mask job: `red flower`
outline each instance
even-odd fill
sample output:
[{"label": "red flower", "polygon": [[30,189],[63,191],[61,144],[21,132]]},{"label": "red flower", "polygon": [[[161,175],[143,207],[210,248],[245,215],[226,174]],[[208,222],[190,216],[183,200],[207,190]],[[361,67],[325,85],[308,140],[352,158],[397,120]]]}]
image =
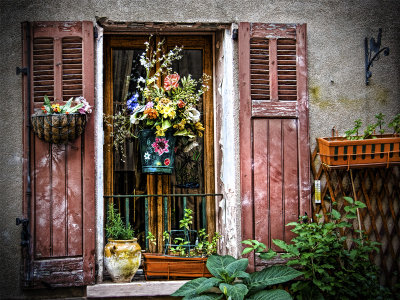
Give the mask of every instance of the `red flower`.
[{"label": "red flower", "polygon": [[186,105],[184,101],[180,99],[178,102],[178,104],[177,104],[179,108],[182,108]]},{"label": "red flower", "polygon": [[170,159],[168,158],[167,157],[164,161],[164,165],[167,166],[169,166],[170,162]]},{"label": "red flower", "polygon": [[176,72],[175,74],[171,74],[167,76],[166,77],[164,81],[164,89],[167,91],[171,89],[177,88],[179,85],[178,81],[179,82],[180,77]]}]

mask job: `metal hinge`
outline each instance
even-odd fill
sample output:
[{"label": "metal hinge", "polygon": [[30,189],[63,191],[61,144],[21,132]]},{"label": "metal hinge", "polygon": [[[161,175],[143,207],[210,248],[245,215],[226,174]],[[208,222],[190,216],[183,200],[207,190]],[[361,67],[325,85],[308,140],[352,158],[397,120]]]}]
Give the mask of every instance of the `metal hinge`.
[{"label": "metal hinge", "polygon": [[21,67],[16,67],[16,75],[21,75],[19,74],[27,75],[28,73],[28,67],[19,68]]},{"label": "metal hinge", "polygon": [[21,239],[21,246],[25,247],[29,246],[30,234],[28,224],[29,226],[29,221],[28,219],[24,219],[16,218],[16,225],[18,225],[22,224]]}]

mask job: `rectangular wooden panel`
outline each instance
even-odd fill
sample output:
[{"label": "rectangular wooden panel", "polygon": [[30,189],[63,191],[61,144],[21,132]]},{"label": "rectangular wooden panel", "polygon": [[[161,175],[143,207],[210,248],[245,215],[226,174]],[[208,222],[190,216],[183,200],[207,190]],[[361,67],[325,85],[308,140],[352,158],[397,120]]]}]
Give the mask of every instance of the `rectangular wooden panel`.
[{"label": "rectangular wooden panel", "polygon": [[[273,239],[283,239],[283,233],[285,224],[283,224],[283,220],[284,210],[282,198],[283,198],[283,163],[284,165],[282,154],[283,141],[282,130],[282,120],[278,119],[272,119],[270,122],[270,126],[268,134],[268,138],[270,146],[270,154],[268,158],[270,165],[269,177],[270,183],[270,215],[271,221],[270,225],[271,237]],[[278,250],[276,246],[272,244],[270,244],[271,249]]]},{"label": "rectangular wooden panel", "polygon": [[[299,169],[298,166],[299,162],[298,153],[298,146],[297,139],[298,135],[297,124],[297,120],[293,119],[286,119],[282,121],[283,125],[283,139],[284,139],[282,152],[283,152],[284,171],[283,180],[284,183],[283,190],[284,219],[283,224],[286,225],[287,223],[297,221],[300,213],[299,208],[299,180],[298,173]],[[292,228],[285,226],[283,227],[284,233],[284,241],[289,242],[295,235],[290,231]]]},{"label": "rectangular wooden panel", "polygon": [[267,138],[269,131],[269,123],[267,119],[255,119],[253,122],[253,129],[254,137],[253,144],[254,168],[253,175],[256,180],[254,182],[254,206],[258,208],[254,212],[254,217],[256,221],[254,225],[255,229],[255,239],[269,246],[270,246],[270,221],[271,223],[270,214],[270,171],[269,148],[269,142]]}]

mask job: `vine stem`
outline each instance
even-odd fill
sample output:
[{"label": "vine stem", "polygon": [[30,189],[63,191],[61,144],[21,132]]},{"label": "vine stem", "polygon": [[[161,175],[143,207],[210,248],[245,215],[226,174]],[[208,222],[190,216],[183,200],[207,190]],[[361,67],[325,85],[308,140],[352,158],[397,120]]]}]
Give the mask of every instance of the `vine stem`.
[{"label": "vine stem", "polygon": [[[359,231],[361,242],[363,244],[362,234],[361,227],[361,221],[359,209],[357,206],[357,216]],[[352,171],[350,168],[350,174],[352,186],[353,190],[354,200],[357,201],[357,197],[356,193],[355,188],[353,177]]]}]

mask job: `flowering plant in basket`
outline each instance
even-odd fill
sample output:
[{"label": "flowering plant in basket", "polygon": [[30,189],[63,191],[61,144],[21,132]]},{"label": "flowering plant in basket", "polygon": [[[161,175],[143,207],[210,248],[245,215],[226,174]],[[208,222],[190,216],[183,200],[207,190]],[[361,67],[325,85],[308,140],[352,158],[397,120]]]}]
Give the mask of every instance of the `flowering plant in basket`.
[{"label": "flowering plant in basket", "polygon": [[71,97],[64,105],[57,103],[51,103],[50,99],[46,96],[44,96],[44,103],[40,110],[34,113],[31,118],[33,132],[38,136],[38,138],[50,143],[57,144],[67,143],[74,140],[83,133],[86,122],[86,115],[92,112],[92,108],[84,97],[76,97],[75,100]]},{"label": "flowering plant in basket", "polygon": [[[137,93],[127,100],[126,108],[112,117],[114,130],[112,134],[114,141],[114,147],[123,152],[123,147],[119,147],[125,142],[126,138],[136,137],[137,130],[149,129],[153,131],[156,138],[155,142],[156,144],[155,151],[160,155],[168,150],[168,144],[166,136],[166,132],[172,132],[173,136],[178,137],[186,136],[196,145],[195,138],[197,136],[202,137],[205,129],[201,121],[201,114],[198,107],[201,97],[208,88],[207,84],[211,77],[205,74],[198,80],[193,79],[191,75],[183,77],[176,73],[172,73],[172,62],[180,59],[182,48],[177,46],[173,49],[166,53],[163,52],[163,40],[157,44],[156,50],[152,50],[149,42],[145,42],[146,50],[140,57],[140,61],[146,72],[145,77],[138,78]],[[110,122],[107,123],[111,126]]]}]

